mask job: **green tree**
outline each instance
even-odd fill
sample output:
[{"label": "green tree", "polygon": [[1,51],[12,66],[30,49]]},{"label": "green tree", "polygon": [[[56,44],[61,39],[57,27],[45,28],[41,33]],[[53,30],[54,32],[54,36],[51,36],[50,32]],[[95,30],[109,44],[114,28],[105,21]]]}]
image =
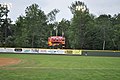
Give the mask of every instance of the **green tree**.
[{"label": "green tree", "polygon": [[111,19],[111,15],[100,15],[97,19],[96,17],[96,21],[97,27],[99,31],[97,32],[98,34],[96,35],[100,36],[96,38],[99,40],[99,49],[104,49],[102,50],[107,49],[113,49],[113,44],[112,40],[113,34],[112,36],[113,32],[113,27]]},{"label": "green tree", "polygon": [[63,19],[59,22],[58,27],[58,36],[64,36],[65,38],[66,43],[65,47],[68,48],[70,48],[69,37],[68,38],[69,34],[70,21],[66,20],[67,19]]},{"label": "green tree", "polygon": [[19,16],[17,19],[16,23],[14,27],[14,40],[15,38],[14,42],[16,47],[28,47],[28,46],[29,40],[28,42],[27,37],[28,33],[26,29],[27,24],[25,18],[25,16]]},{"label": "green tree", "polygon": [[47,18],[49,23],[49,29],[50,33],[49,31],[51,37],[52,36],[57,36],[58,32],[58,22],[56,22],[56,16],[58,12],[59,14],[60,10],[56,9],[53,9],[52,11],[47,14]]},{"label": "green tree", "polygon": [[71,22],[71,26],[69,30],[69,35],[70,33],[69,37],[71,46],[71,48],[82,49],[86,48],[85,47],[86,42],[85,44],[85,37],[87,32],[86,28],[87,30],[87,23],[88,23],[90,18],[89,14],[89,10],[88,9],[84,3],[79,1],[75,1],[75,3],[72,3],[70,7],[69,7],[73,15],[72,21]]},{"label": "green tree", "polygon": [[57,9],[53,9],[52,11],[47,14],[48,21],[56,21],[56,14],[60,12],[61,11]]},{"label": "green tree", "polygon": [[11,25],[10,27],[11,23],[11,19],[9,18],[8,17],[9,9],[8,11],[8,6],[6,5],[0,4],[0,46],[8,47],[6,46],[12,46],[12,44],[8,43],[12,41],[10,41],[10,37],[12,37],[11,34]]},{"label": "green tree", "polygon": [[23,46],[22,44],[21,47],[47,47],[47,40],[48,34],[47,30],[48,32],[47,27],[47,18],[43,11],[38,8],[40,7],[36,4],[32,4],[32,5],[26,8],[25,13],[26,15],[23,17],[19,17],[16,23],[17,24],[16,27],[19,28],[15,30],[17,30],[20,28],[20,29],[19,33],[17,33],[17,31],[16,32],[15,34],[20,34],[22,36],[20,37],[17,35],[15,35],[19,37],[17,37],[15,42],[17,43],[18,41],[19,46],[22,42]]},{"label": "green tree", "polygon": [[112,20],[113,26],[113,33],[112,36],[113,34],[112,42],[113,40],[114,49],[119,50],[120,50],[120,14],[116,15],[115,15]]}]

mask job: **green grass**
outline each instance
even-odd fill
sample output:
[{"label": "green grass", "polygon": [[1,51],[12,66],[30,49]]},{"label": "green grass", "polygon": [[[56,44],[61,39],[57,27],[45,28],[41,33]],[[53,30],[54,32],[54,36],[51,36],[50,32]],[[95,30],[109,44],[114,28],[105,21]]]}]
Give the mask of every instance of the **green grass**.
[{"label": "green grass", "polygon": [[77,56],[67,56],[61,55],[63,56],[57,55],[36,55],[18,54],[0,54],[0,57],[9,58],[18,58],[22,60],[20,64],[15,65],[0,67],[0,80],[120,80],[120,57],[95,57]]}]

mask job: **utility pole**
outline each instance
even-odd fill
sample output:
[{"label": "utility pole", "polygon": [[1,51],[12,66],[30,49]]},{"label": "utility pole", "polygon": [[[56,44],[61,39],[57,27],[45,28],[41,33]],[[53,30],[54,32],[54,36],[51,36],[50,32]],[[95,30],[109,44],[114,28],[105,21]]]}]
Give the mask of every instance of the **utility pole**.
[{"label": "utility pole", "polygon": [[105,42],[106,37],[105,28],[104,26],[103,31],[104,40],[103,43],[103,50],[105,50],[105,48],[106,40]]}]

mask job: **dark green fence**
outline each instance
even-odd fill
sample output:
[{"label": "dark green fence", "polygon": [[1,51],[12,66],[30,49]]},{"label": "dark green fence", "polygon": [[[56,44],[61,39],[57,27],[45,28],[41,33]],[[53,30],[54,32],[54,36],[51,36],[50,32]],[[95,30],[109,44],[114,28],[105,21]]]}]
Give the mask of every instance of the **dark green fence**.
[{"label": "dark green fence", "polygon": [[120,57],[120,51],[115,51],[103,50],[82,50],[82,56],[107,56]]}]

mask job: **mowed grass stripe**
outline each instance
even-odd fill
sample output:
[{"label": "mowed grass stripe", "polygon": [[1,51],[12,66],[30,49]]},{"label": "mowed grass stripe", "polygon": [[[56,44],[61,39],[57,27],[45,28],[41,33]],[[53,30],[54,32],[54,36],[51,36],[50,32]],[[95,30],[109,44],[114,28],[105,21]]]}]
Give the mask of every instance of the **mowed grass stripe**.
[{"label": "mowed grass stripe", "polygon": [[2,69],[55,69],[62,70],[60,69],[67,70],[87,70],[85,69],[90,70],[120,70],[120,68],[64,68],[50,67],[0,67]]}]

